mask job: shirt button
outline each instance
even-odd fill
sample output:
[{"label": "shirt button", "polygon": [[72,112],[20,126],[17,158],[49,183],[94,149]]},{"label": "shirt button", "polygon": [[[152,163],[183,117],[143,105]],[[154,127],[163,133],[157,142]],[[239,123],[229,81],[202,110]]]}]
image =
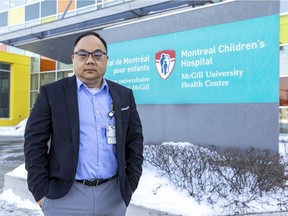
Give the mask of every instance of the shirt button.
[{"label": "shirt button", "polygon": [[96,111],[96,114],[99,114],[99,111]]}]

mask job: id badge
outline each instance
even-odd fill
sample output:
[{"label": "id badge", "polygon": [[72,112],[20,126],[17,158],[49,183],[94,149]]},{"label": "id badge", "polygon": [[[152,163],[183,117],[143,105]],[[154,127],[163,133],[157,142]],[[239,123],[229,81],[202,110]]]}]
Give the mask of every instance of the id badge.
[{"label": "id badge", "polygon": [[115,126],[106,126],[105,128],[106,132],[106,136],[108,141],[108,144],[116,144],[116,131]]}]

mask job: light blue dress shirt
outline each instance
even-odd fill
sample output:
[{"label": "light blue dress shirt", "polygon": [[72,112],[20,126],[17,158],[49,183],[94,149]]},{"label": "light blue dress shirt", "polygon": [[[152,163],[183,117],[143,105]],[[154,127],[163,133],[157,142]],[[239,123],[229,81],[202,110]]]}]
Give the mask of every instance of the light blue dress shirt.
[{"label": "light blue dress shirt", "polygon": [[[117,173],[116,144],[108,144],[108,142],[105,131],[105,126],[111,125],[111,119],[108,115],[112,108],[112,99],[109,93],[109,86],[104,78],[100,89],[89,89],[82,81],[77,78],[77,90],[80,127],[80,140],[78,164],[76,174],[76,179],[79,180],[105,179],[113,176]],[[115,125],[115,121],[113,116],[112,120],[112,124]]]}]

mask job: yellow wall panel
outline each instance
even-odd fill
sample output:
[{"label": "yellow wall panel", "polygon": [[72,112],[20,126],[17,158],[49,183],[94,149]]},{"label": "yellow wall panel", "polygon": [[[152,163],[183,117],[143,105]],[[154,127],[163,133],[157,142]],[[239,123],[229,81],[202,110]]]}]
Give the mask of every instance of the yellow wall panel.
[{"label": "yellow wall panel", "polygon": [[288,42],[288,15],[284,15],[280,17],[280,44],[287,44]]},{"label": "yellow wall panel", "polygon": [[15,25],[24,23],[24,7],[20,7],[18,8],[9,10],[8,13],[8,25]]},{"label": "yellow wall panel", "polygon": [[11,65],[10,88],[10,118],[0,118],[0,126],[15,126],[23,120],[28,117],[29,113],[30,76],[30,58],[28,57],[10,53],[6,52],[0,51],[0,62],[6,63]]},{"label": "yellow wall panel", "polygon": [[55,16],[49,16],[51,17],[44,18],[41,20],[41,24],[47,23],[50,22],[54,21],[58,18]]}]

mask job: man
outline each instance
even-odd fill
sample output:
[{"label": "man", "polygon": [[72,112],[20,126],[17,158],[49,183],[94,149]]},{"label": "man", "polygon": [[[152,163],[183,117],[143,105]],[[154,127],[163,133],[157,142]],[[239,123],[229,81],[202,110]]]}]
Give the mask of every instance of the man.
[{"label": "man", "polygon": [[127,88],[103,78],[106,71],[108,59],[106,42],[101,36],[93,32],[87,32],[76,39],[72,59],[75,75],[41,87],[39,94],[26,125],[24,150],[25,156],[25,166],[28,172],[27,185],[46,216],[101,215],[121,216],[125,214],[133,192],[137,187],[142,172],[143,152],[143,143],[142,128],[132,91]]}]

